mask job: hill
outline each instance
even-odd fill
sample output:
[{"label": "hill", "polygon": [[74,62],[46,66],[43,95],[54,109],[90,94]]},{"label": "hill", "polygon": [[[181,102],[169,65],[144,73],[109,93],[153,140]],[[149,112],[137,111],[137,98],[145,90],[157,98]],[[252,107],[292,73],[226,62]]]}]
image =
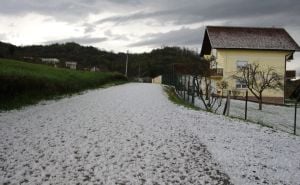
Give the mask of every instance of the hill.
[{"label": "hill", "polygon": [[43,99],[51,98],[62,95],[69,94],[91,88],[96,88],[108,83],[117,83],[128,80],[124,76],[118,73],[102,72],[97,72],[97,73],[56,68],[43,65],[27,63],[13,60],[4,59],[0,59],[0,109],[8,109],[21,107],[21,106],[35,103]]},{"label": "hill", "polygon": [[[62,62],[59,67],[64,67],[63,63],[66,61],[77,61],[79,70],[80,69],[90,68],[95,66],[99,68],[103,71],[116,71],[121,73],[125,72],[126,53],[117,53],[100,50],[94,47],[88,46],[82,46],[76,43],[69,43],[45,45],[25,46],[19,47],[6,43],[0,42],[0,50],[1,48],[0,58],[2,57],[25,61],[24,57],[33,59],[28,62],[39,63],[39,58],[59,58]],[[128,70],[128,77],[132,78],[140,76],[141,77],[154,77],[160,74],[168,73],[172,70],[170,66],[174,63],[199,63],[200,59],[198,54],[188,49],[176,47],[163,47],[165,48],[155,49],[148,53],[134,54],[128,54],[129,59]]]}]

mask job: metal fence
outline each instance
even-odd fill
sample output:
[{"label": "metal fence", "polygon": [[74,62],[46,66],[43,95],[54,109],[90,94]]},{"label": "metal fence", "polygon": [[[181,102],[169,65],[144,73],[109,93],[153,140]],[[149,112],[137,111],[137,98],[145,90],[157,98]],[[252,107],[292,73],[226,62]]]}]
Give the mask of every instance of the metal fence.
[{"label": "metal fence", "polygon": [[192,104],[196,107],[213,112],[217,114],[222,114],[226,116],[242,119],[276,129],[295,134],[300,135],[300,124],[296,124],[300,122],[300,111],[296,111],[300,104],[296,101],[292,101],[288,104],[284,105],[277,105],[262,103],[262,110],[259,110],[259,104],[253,101],[249,101],[249,92],[246,90],[233,90],[235,91],[225,90],[221,93],[211,93],[217,91],[211,86],[209,90],[201,84],[198,76],[174,74],[168,74],[162,76],[162,84],[169,85],[174,87],[179,97],[186,102]]}]

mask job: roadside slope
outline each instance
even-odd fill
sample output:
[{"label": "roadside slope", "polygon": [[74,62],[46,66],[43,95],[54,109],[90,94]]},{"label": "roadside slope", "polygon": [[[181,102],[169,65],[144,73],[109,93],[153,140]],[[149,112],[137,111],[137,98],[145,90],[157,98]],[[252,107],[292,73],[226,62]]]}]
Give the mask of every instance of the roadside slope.
[{"label": "roadside slope", "polygon": [[118,82],[127,80],[124,76],[118,73],[98,73],[80,71],[58,68],[56,68],[44,65],[28,63],[17,61],[4,59],[0,59],[0,110],[6,110],[14,108],[18,108],[24,105],[33,104],[43,99],[47,99],[63,95],[81,91],[87,89],[100,87],[102,85],[109,83]]}]

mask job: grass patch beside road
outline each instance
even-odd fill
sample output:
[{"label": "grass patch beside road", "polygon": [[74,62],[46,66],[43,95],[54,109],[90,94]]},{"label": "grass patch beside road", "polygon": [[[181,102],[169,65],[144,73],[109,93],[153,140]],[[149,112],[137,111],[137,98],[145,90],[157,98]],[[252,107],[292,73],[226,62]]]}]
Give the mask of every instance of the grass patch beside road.
[{"label": "grass patch beside road", "polygon": [[32,64],[13,60],[0,59],[0,110],[8,110],[21,107],[25,105],[34,104],[44,99],[50,99],[64,95],[72,94],[78,92],[88,89],[98,88],[107,84],[117,84],[126,82],[127,78],[121,74],[117,73],[77,71],[73,70],[50,67],[45,65]]},{"label": "grass patch beside road", "polygon": [[186,102],[179,97],[178,97],[177,93],[176,93],[174,88],[169,86],[165,86],[164,89],[168,96],[168,99],[174,103],[178,105],[181,105],[188,108],[196,110],[200,110],[199,108],[193,105]]}]

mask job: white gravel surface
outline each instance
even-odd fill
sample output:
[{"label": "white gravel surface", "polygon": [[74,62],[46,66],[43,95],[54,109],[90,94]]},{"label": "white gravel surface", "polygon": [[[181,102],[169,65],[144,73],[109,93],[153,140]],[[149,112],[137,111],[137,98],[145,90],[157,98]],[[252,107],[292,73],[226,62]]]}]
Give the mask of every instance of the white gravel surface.
[{"label": "white gravel surface", "polygon": [[[290,133],[294,133],[294,115],[295,113],[294,106],[271,105],[267,104],[263,104],[262,110],[258,110],[258,103],[248,101],[247,112],[247,119],[253,122],[268,126],[277,129]],[[245,115],[245,100],[240,100],[230,99],[230,111],[229,116],[244,119]],[[296,132],[300,137],[300,108],[298,108],[297,115],[297,121]],[[196,106],[201,107],[199,108],[205,109],[204,105],[200,99],[196,97],[195,102]],[[226,99],[224,99],[222,105],[217,111],[217,113],[222,115],[225,105]],[[217,104],[214,106],[217,107]]]},{"label": "white gravel surface", "polygon": [[57,101],[50,101],[18,110],[0,113],[0,184],[232,184],[288,184],[295,185],[300,184],[300,138],[257,125],[227,118],[205,112],[190,110],[176,105],[169,101],[161,86],[149,84],[136,84],[132,83],[104,89],[89,91],[82,95],[75,96]]}]

